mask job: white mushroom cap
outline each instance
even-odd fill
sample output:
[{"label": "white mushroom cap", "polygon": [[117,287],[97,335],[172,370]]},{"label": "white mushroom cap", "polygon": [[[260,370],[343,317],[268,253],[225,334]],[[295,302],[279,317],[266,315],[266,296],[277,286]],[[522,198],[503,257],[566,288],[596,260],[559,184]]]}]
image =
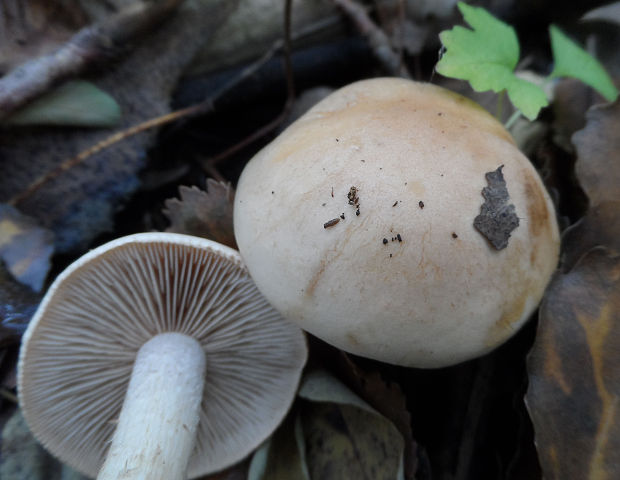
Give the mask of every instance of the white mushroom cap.
[{"label": "white mushroom cap", "polygon": [[[259,289],[286,318],[331,344],[352,353],[395,364],[418,367],[442,367],[486,353],[510,337],[533,312],[558,261],[559,240],[554,207],[535,169],[515,145],[509,133],[481,107],[461,96],[435,86],[393,78],[360,81],[343,88],[321,101],[254,157],[245,168],[239,181],[234,206],[234,227],[239,250]],[[504,210],[510,215],[512,204],[519,224],[507,237],[508,225],[496,218],[508,246],[499,250],[473,225],[485,201],[482,192],[499,170],[503,175],[508,195]]]},{"label": "white mushroom cap", "polygon": [[120,238],[89,252],[67,268],[53,283],[26,331],[20,356],[18,385],[21,406],[28,424],[38,440],[54,455],[86,475],[96,476],[104,460],[121,409],[137,351],[154,336],[166,332],[180,332],[201,343],[207,359],[206,378],[194,451],[189,462],[188,475],[194,477],[222,469],[243,458],[266,438],[281,421],[293,400],[306,355],[305,339],[299,328],[285,321],[266,301],[257,290],[235,250],[204,239],[169,233],[146,233]]}]

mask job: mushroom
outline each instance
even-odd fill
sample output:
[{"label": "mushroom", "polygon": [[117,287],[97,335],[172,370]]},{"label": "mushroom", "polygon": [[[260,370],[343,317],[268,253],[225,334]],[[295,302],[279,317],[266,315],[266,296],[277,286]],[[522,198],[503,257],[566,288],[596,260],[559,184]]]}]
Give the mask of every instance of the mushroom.
[{"label": "mushroom", "polygon": [[451,365],[487,353],[513,335],[537,307],[558,260],[559,236],[554,207],[537,173],[502,125],[474,102],[440,87],[396,78],[381,78],[356,82],[333,93],[311,109],[261,151],[245,167],[238,184],[234,207],[234,229],[240,253],[260,291],[284,316],[325,341],[348,352],[401,366],[433,368]]},{"label": "mushroom", "polygon": [[18,366],[19,399],[26,419],[36,438],[53,454],[83,474],[102,479],[178,479],[191,478],[220,470],[243,458],[275,430],[292,403],[306,357],[305,337],[299,328],[285,321],[257,291],[237,251],[208,240],[173,233],[144,233],[118,239],[90,251],[63,271],[50,287],[24,335]]}]

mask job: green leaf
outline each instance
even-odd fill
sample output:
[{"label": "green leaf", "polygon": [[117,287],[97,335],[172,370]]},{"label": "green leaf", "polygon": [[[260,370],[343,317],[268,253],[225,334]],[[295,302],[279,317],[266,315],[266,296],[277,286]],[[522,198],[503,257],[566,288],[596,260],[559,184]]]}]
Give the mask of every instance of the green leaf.
[{"label": "green leaf", "polygon": [[490,90],[497,92],[506,90],[511,101],[526,117],[532,120],[537,116],[541,108],[549,104],[544,91],[535,84],[519,78],[513,73],[519,59],[519,43],[513,28],[494,17],[483,8],[475,7],[459,2],[458,7],[466,21],[473,29],[456,26],[452,30],[441,32],[440,38],[446,51],[436,66],[436,71],[445,76],[469,81],[473,89],[480,92]]},{"label": "green leaf", "polygon": [[598,61],[565,35],[558,27],[551,25],[549,29],[550,34],[552,51],[555,64],[551,77],[570,77],[575,78],[592,87],[598,92],[607,100],[611,102],[615,101],[618,96],[618,90],[614,85],[610,77],[607,73],[602,65]]},{"label": "green leaf", "polygon": [[120,105],[108,94],[89,82],[83,81],[69,81],[43,96],[27,105],[6,119],[5,123],[12,125],[46,125],[92,127],[110,127],[116,125],[121,117]]}]

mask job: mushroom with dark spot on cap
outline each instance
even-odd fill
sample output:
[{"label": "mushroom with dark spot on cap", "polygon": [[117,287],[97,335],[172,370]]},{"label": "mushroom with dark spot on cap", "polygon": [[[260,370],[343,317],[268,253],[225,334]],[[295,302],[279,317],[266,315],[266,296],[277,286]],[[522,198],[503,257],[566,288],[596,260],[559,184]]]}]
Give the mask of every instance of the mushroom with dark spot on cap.
[{"label": "mushroom with dark spot on cap", "polygon": [[[347,85],[319,102],[250,160],[238,181],[234,209],[234,231],[241,255],[259,289],[284,316],[320,338],[345,351],[389,363],[422,368],[442,367],[483,355],[510,338],[532,315],[558,262],[559,235],[554,206],[535,168],[517,147],[509,132],[492,115],[470,100],[438,86],[396,78],[376,78]],[[364,215],[340,226],[337,237],[316,228],[324,213],[316,207],[326,189],[333,185],[339,192],[353,185],[363,193]],[[474,224],[483,209],[500,238],[499,249]],[[481,209],[489,192],[489,172],[498,172],[492,179],[494,207]],[[291,185],[275,200],[264,191],[282,185]],[[387,238],[399,239],[397,255]],[[340,138],[339,148],[333,148],[332,136]],[[391,261],[385,261],[388,253],[395,253]],[[369,168],[359,168],[361,158]],[[392,208],[395,197],[399,207]]]},{"label": "mushroom with dark spot on cap", "polygon": [[62,272],[49,289],[24,335],[18,367],[19,400],[28,424],[37,439],[53,454],[83,474],[101,479],[153,479],[180,480],[219,471],[244,457],[270,435],[285,415],[293,400],[307,353],[304,335],[299,328],[285,321],[258,292],[236,250],[205,239],[170,233],[147,233],[123,237],[90,251]]}]

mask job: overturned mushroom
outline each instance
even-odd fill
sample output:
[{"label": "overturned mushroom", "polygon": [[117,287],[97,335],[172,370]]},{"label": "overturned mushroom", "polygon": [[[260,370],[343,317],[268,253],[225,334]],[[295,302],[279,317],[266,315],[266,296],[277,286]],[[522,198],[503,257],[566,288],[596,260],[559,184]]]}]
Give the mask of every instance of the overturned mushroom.
[{"label": "overturned mushroom", "polygon": [[[248,163],[239,181],[234,206],[235,233],[240,252],[259,289],[283,315],[315,335],[344,350],[386,362],[417,367],[439,367],[463,361],[488,352],[514,334],[535,309],[558,260],[559,237],[554,208],[538,174],[502,125],[474,102],[436,86],[392,78],[359,81],[330,95],[301,117]],[[340,212],[349,206],[351,185],[363,209],[329,229],[323,228],[327,212]],[[278,198],[267,193],[278,187]]]},{"label": "overturned mushroom", "polygon": [[84,474],[103,479],[175,479],[191,478],[220,470],[243,458],[269,435],[285,415],[293,399],[306,356],[306,347],[302,332],[279,315],[258,292],[235,250],[204,239],[175,234],[149,233],[120,238],[91,251],[71,265],[54,281],[25,333],[19,361],[19,398],[26,420],[38,440],[56,456]]}]

